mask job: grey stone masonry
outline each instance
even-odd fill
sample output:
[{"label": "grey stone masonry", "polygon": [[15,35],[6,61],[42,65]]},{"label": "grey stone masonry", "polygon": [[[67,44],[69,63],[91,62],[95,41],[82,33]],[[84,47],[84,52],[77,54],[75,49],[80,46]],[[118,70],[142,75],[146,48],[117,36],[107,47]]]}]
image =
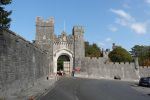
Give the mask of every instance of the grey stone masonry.
[{"label": "grey stone masonry", "polygon": [[54,18],[52,17],[51,16],[48,20],[44,21],[45,20],[40,17],[37,17],[36,20],[36,32],[35,45],[37,45],[40,49],[45,50],[48,54],[47,53],[48,61],[49,64],[48,65],[50,69],[51,70],[48,70],[52,72],[53,70],[52,65],[53,67],[53,49],[54,33]]},{"label": "grey stone masonry", "polygon": [[136,75],[135,64],[133,63],[128,63],[130,62],[122,63],[117,63],[107,62],[106,64],[105,60],[106,62],[106,59],[101,57],[102,58],[91,58],[87,57],[83,59],[82,60],[82,64],[81,62],[82,69],[81,67],[81,72],[86,72],[89,77],[96,77],[109,79],[113,79],[115,75],[116,76],[120,76],[122,78],[120,79],[127,80],[137,80],[139,78],[137,74]]},{"label": "grey stone masonry", "polygon": [[28,88],[34,85],[36,81],[37,80],[42,77],[46,77],[48,74],[49,69],[48,64],[47,57],[47,53],[43,51],[31,43],[27,41],[21,37],[17,35],[13,32],[8,30],[2,29],[0,29],[0,97],[2,96],[6,96],[9,94],[14,93],[21,90]]},{"label": "grey stone masonry", "polygon": [[140,65],[139,70],[140,77],[150,77],[150,66],[141,66]]},{"label": "grey stone masonry", "polygon": [[85,53],[84,40],[84,28],[81,26],[74,26],[73,28],[74,42],[74,53],[75,57],[74,60],[75,58],[74,65],[76,67],[81,67],[81,60],[85,57]]}]

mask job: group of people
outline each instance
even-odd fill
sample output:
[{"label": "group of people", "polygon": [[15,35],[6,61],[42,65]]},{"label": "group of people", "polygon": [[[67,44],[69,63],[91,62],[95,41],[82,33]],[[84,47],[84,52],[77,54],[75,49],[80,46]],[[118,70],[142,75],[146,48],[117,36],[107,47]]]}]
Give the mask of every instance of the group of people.
[{"label": "group of people", "polygon": [[[62,70],[59,70],[58,72],[57,70],[57,75],[62,76],[67,74]],[[71,76],[74,76],[75,71],[73,69],[71,74],[73,75]]]},{"label": "group of people", "polygon": [[59,70],[58,72],[57,70],[57,75],[61,76],[65,75],[65,72],[63,70]]}]

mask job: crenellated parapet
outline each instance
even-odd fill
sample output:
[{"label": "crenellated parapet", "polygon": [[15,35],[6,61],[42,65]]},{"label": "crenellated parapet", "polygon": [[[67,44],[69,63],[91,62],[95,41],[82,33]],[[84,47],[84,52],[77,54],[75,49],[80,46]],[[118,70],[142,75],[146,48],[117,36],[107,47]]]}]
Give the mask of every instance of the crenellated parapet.
[{"label": "crenellated parapet", "polygon": [[[73,29],[73,33],[75,33],[77,33],[75,32],[80,33],[81,36],[84,32],[85,31],[83,26],[74,26]],[[74,34],[74,35],[75,35],[76,34]]]},{"label": "crenellated parapet", "polygon": [[50,17],[49,19],[45,21],[42,17],[37,17],[36,20],[36,26],[46,27],[44,26],[49,27],[55,26],[54,25],[54,17]]},{"label": "crenellated parapet", "polygon": [[140,77],[150,77],[150,66],[141,66],[140,65],[139,70]]},{"label": "crenellated parapet", "polygon": [[103,57],[86,57],[82,60],[89,62],[99,62],[105,64],[109,64],[122,65],[127,65],[135,63],[133,62],[110,62],[110,61],[106,63],[107,59],[106,59]]},{"label": "crenellated parapet", "polygon": [[73,45],[73,43],[71,42],[53,42],[53,45]]},{"label": "crenellated parapet", "polygon": [[73,42],[53,42],[53,51],[56,51],[63,48],[63,49],[67,49],[71,51],[73,51]]},{"label": "crenellated parapet", "polygon": [[73,35],[67,35],[67,33],[63,31],[61,34],[61,35],[56,36],[55,34],[54,38],[54,42],[58,42],[56,43],[60,42],[58,43],[65,42],[71,43],[72,42],[73,43],[74,42],[73,37]]}]

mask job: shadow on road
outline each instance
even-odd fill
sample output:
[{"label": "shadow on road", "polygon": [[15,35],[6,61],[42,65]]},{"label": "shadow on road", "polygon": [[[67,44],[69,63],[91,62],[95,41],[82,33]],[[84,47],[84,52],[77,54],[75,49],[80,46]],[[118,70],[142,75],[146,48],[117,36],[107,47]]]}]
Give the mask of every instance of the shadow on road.
[{"label": "shadow on road", "polygon": [[139,87],[138,83],[131,83],[130,86],[135,87]]}]

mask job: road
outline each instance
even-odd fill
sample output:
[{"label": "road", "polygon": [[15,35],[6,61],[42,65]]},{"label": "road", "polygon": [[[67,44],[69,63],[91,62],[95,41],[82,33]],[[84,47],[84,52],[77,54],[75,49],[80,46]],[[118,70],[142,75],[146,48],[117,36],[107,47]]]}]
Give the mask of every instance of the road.
[{"label": "road", "polygon": [[44,95],[39,98],[39,100],[150,100],[150,96],[141,92],[136,90],[137,89],[132,88],[132,83],[119,81],[120,80],[101,80],[91,79],[73,78],[63,78],[57,82],[55,87],[48,92],[44,94]]}]

